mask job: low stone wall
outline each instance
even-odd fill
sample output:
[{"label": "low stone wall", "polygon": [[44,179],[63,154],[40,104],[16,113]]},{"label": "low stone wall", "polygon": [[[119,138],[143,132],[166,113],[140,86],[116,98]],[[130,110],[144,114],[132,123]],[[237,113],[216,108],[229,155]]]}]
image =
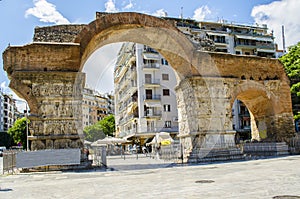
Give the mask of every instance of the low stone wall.
[{"label": "low stone wall", "polygon": [[244,156],[240,149],[237,147],[229,147],[227,148],[208,148],[210,149],[204,148],[200,148],[196,150],[192,150],[194,151],[188,156],[188,158],[187,162],[190,163],[212,162],[219,161],[226,161],[239,160],[243,160],[244,158]]},{"label": "low stone wall", "polygon": [[289,150],[288,145],[284,142],[271,142],[269,143],[246,143],[241,145],[242,152],[247,155],[267,156],[274,156],[283,155],[287,155],[289,154]]}]

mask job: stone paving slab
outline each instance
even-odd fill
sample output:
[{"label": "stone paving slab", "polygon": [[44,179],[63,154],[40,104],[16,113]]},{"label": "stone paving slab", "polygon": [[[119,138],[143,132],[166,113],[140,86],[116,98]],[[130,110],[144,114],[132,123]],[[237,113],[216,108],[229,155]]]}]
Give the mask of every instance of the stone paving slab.
[{"label": "stone paving slab", "polygon": [[[300,156],[288,156],[286,157],[258,160],[210,164],[183,166],[176,166],[165,163],[163,161],[149,158],[129,159],[108,159],[108,164],[115,165],[119,162],[126,166],[121,166],[113,171],[95,170],[97,171],[31,173],[12,175],[0,176],[0,198],[21,198],[25,199],[38,198],[64,198],[66,199],[97,198],[205,198],[273,198],[276,196],[300,196]],[[135,170],[138,165],[145,165],[148,161],[152,168],[142,168]]]}]

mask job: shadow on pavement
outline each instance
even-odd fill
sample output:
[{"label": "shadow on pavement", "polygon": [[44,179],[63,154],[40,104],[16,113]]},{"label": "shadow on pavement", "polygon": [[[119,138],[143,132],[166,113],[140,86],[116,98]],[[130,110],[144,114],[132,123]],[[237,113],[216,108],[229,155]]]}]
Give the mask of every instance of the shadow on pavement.
[{"label": "shadow on pavement", "polygon": [[13,189],[7,188],[0,188],[0,192],[4,192],[13,191]]}]

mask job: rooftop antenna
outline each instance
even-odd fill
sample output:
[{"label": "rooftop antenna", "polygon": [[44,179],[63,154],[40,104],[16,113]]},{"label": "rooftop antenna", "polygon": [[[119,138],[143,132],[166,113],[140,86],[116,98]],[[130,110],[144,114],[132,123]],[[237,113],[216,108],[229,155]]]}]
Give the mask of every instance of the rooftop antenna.
[{"label": "rooftop antenna", "polygon": [[182,20],[183,18],[183,7],[181,7],[181,13],[180,16]]},{"label": "rooftop antenna", "polygon": [[282,35],[283,49],[283,53],[285,54],[286,53],[285,40],[284,27],[284,25],[282,25]]}]

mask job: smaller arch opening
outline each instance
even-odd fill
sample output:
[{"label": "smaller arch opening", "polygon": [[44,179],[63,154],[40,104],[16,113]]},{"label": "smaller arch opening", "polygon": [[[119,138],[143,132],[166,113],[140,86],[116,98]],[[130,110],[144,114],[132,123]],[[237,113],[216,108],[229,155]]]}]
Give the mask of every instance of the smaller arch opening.
[{"label": "smaller arch opening", "polygon": [[242,80],[246,80],[246,78],[243,74],[241,77]]},{"label": "smaller arch opening", "polygon": [[244,102],[238,99],[237,98],[234,102],[232,110],[232,124],[233,130],[237,131],[236,132],[235,136],[235,140],[236,144],[242,143],[245,142],[251,142],[252,138],[251,125],[251,116],[249,111]]}]

